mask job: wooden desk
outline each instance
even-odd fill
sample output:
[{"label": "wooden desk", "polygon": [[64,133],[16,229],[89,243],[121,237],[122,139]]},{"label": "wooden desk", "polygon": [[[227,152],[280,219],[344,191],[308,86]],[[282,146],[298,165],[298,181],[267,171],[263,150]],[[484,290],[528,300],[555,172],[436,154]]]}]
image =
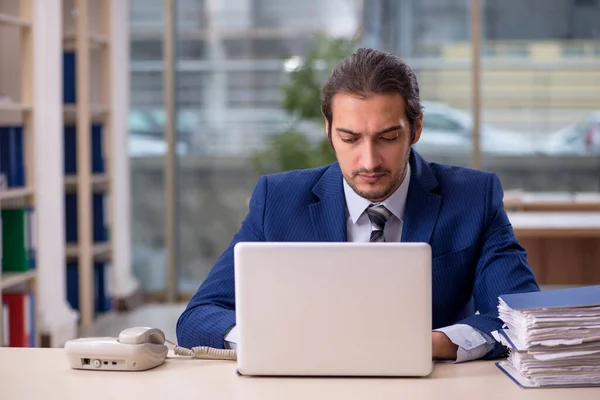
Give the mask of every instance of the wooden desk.
[{"label": "wooden desk", "polygon": [[600,238],[600,212],[509,212],[508,215],[516,235],[520,238],[551,238],[555,237],[562,238],[572,237],[583,238]]},{"label": "wooden desk", "polygon": [[592,192],[573,193],[563,192],[533,192],[505,191],[504,205],[507,210],[518,211],[541,211],[550,212],[554,211],[561,212],[589,212],[600,211],[600,193]]},{"label": "wooden desk", "polygon": [[561,285],[583,285],[600,284],[600,212],[520,212],[507,213],[517,237],[529,254],[529,262],[533,269],[540,284]]},{"label": "wooden desk", "polygon": [[0,348],[0,396],[3,400],[24,399],[103,399],[255,399],[260,400],[279,399],[406,399],[435,400],[454,399],[499,400],[542,399],[546,400],[559,399],[579,400],[600,398],[600,389],[590,388],[556,389],[523,389],[518,386],[498,369],[492,361],[478,361],[459,364],[437,364],[432,375],[427,378],[252,378],[236,376],[234,362],[187,359],[168,359],[166,363],[156,369],[143,372],[107,372],[74,370],[70,369],[63,349],[22,349]]}]

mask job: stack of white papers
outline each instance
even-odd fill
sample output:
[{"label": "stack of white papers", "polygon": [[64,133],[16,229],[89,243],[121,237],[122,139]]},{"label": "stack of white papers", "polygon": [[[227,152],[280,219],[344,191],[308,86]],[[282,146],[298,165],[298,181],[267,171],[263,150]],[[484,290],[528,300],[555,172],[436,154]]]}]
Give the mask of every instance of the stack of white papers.
[{"label": "stack of white papers", "polygon": [[581,288],[554,290],[533,293],[515,294],[500,297],[498,307],[500,319],[504,322],[504,328],[492,334],[496,340],[509,348],[508,359],[496,365],[522,387],[569,386],[600,386],[600,285]]}]

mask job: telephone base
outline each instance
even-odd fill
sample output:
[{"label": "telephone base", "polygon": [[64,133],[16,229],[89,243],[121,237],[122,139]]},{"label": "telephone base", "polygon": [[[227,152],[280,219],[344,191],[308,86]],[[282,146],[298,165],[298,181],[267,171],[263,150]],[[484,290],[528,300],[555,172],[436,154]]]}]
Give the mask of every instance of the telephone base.
[{"label": "telephone base", "polygon": [[71,368],[84,370],[107,371],[142,371],[154,368],[164,363],[168,353],[168,349],[166,345],[149,343],[137,344],[127,344],[121,343],[115,338],[105,337],[107,338],[81,338],[68,341],[65,345],[65,349]]}]

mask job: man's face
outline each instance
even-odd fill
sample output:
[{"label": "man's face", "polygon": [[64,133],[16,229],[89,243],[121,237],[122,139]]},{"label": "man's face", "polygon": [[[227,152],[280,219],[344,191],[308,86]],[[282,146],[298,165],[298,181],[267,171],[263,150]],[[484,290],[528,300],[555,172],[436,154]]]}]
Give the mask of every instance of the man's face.
[{"label": "man's face", "polygon": [[[348,93],[338,93],[332,99],[332,114],[331,139],[343,176],[351,188],[362,197],[374,202],[383,201],[399,187],[405,176],[411,145],[419,140],[422,128],[422,114],[417,120],[415,128],[416,135],[413,143],[411,143],[411,129],[405,110],[405,102],[402,96],[397,94],[374,95],[367,98],[360,98]],[[325,127],[329,132],[329,125]]]}]

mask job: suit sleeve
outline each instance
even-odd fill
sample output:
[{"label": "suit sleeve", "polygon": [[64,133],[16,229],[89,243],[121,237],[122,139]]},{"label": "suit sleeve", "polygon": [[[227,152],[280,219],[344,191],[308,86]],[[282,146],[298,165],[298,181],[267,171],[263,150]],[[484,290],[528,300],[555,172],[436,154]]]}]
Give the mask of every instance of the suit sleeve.
[{"label": "suit sleeve", "polygon": [[[498,177],[491,173],[487,183],[487,203],[485,220],[486,224],[483,235],[480,256],[477,262],[474,282],[473,297],[479,313],[468,317],[458,323],[466,324],[490,336],[492,331],[499,329],[504,325],[498,317],[498,297],[504,294],[540,291],[535,277],[528,263],[526,250],[519,244],[503,206],[503,191]],[[493,348],[482,359],[491,359],[503,356],[508,349],[496,342]]]},{"label": "suit sleeve", "polygon": [[234,263],[234,246],[239,242],[264,241],[263,224],[267,187],[267,177],[261,177],[256,185],[249,204],[249,211],[239,230],[234,236],[227,248],[218,259],[206,278],[188,304],[186,308],[177,321],[176,330],[178,344],[183,347],[206,346],[217,348],[225,348],[225,333],[236,323],[235,310]]}]

